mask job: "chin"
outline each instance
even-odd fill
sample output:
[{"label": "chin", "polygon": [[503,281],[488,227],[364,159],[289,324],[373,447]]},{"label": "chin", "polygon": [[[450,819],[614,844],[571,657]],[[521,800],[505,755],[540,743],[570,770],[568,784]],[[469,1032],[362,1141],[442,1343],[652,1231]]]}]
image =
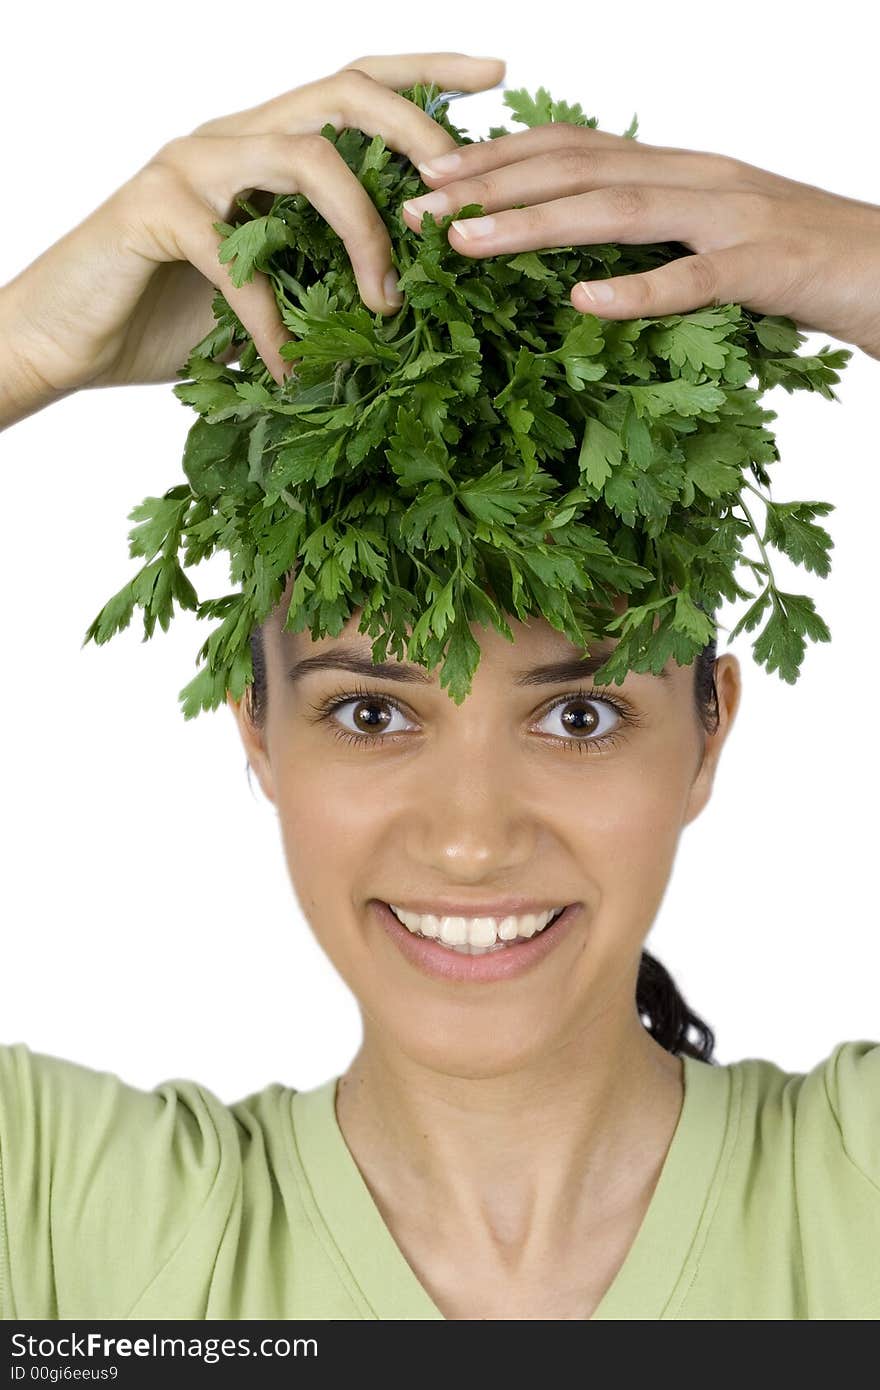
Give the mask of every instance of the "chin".
[{"label": "chin", "polygon": [[405,1025],[387,1028],[387,1033],[393,1036],[393,1045],[418,1066],[445,1076],[469,1080],[493,1079],[533,1066],[542,1057],[549,1057],[560,1044],[558,1029],[544,1035],[540,1029],[524,1027],[522,1019],[511,1019],[509,1024],[502,1024],[495,1013],[491,1021],[479,1015],[479,1006],[475,1006],[467,1018],[461,1017],[464,1011],[457,1010],[455,1019],[449,1016],[431,1025],[427,1010],[422,1010],[418,1019],[407,1020]]}]

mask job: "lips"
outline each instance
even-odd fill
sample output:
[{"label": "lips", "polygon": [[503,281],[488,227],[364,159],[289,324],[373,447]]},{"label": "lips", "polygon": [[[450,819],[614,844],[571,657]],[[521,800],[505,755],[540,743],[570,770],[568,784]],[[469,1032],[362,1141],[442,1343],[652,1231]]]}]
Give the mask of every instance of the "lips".
[{"label": "lips", "polygon": [[581,905],[577,903],[568,905],[558,918],[534,936],[505,943],[502,948],[476,955],[466,954],[432,939],[414,935],[400,922],[387,904],[378,900],[372,900],[371,907],[379,924],[406,960],[423,974],[446,983],[487,983],[507,981],[524,975],[556,951],[565,952],[564,943],[581,924]]}]

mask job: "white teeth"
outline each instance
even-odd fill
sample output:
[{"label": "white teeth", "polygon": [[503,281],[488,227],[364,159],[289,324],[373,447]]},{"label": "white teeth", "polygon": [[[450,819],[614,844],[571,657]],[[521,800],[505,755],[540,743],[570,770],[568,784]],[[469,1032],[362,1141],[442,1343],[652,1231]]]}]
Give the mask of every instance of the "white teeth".
[{"label": "white teeth", "polygon": [[468,941],[475,946],[493,946],[496,941],[496,924],[494,919],[490,917],[478,917],[473,919],[468,928]]},{"label": "white teeth", "polygon": [[[439,938],[446,944],[451,945],[463,945],[467,940],[467,924],[465,918],[453,916],[440,918]],[[411,922],[414,914],[407,914]]]},{"label": "white teeth", "polygon": [[389,904],[392,911],[407,929],[416,935],[438,939],[446,946],[470,954],[481,954],[491,950],[504,949],[505,943],[520,939],[528,939],[545,928],[564,909],[560,908],[549,909],[541,913],[520,916],[490,917],[437,916],[432,914],[418,914]]}]

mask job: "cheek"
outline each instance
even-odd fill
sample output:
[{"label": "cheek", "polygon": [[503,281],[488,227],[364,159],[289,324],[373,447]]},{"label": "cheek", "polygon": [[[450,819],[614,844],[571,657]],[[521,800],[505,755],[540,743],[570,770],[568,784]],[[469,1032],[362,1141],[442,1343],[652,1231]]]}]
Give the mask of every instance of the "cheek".
[{"label": "cheek", "polygon": [[321,921],[346,921],[345,908],[350,909],[356,898],[356,889],[375,852],[375,840],[382,835],[379,815],[370,795],[370,785],[335,765],[332,755],[324,758],[313,748],[306,751],[289,751],[276,774],[276,803],[289,875],[304,912],[320,932]]},{"label": "cheek", "polygon": [[582,813],[584,863],[591,865],[601,893],[597,923],[605,923],[617,938],[623,930],[635,939],[645,937],[654,919],[669,880],[683,824],[689,784],[686,774],[690,766],[688,749],[670,745],[635,760],[618,763],[615,774],[590,802],[589,809]]}]

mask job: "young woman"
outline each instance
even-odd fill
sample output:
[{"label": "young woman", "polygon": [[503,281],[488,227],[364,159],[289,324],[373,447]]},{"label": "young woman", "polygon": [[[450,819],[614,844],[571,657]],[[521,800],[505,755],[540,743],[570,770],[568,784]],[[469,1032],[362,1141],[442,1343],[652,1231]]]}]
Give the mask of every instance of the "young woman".
[{"label": "young woman", "polygon": [[[374,667],[356,613],[335,640],[282,631],[289,592],[252,642],[255,680],[241,703],[228,699],[251,765],[278,811],[292,886],[314,933],[362,1006],[363,1042],[345,1074],[305,1093],[277,1084],[230,1106],[194,1082],[168,1082],[147,1093],[106,1074],[12,1044],[0,1048],[0,1312],[4,1318],[610,1319],[878,1317],[876,1254],[880,1225],[880,1046],[845,1042],[808,1075],[785,1073],[768,1061],[712,1065],[712,1032],[689,1012],[665,971],[642,950],[670,876],[681,830],[704,809],[741,694],[738,660],[708,647],[693,664],[594,690],[581,655],[544,620],[513,624],[515,643],[480,628],[481,659],[470,697],[457,707],[430,673],[401,661]],[[0,425],[8,426],[78,388],[171,380],[211,325],[214,287],[222,289],[280,383],[286,334],[264,278],[236,290],[218,260],[213,220],[228,218],[241,191],[304,192],[345,240],[365,304],[384,314],[394,309],[389,237],[375,207],[320,130],[326,122],[376,132],[423,170],[432,211],[483,202],[491,223],[449,230],[462,255],[479,256],[570,244],[679,240],[696,253],[646,273],[572,291],[573,307],[618,319],[735,301],[833,335],[880,359],[880,209],[713,154],[648,146],[592,129],[553,124],[455,150],[443,128],[398,93],[416,82],[475,92],[500,80],[502,62],[444,53],[361,58],[335,74],[171,141],[102,205],[0,291]]]}]

